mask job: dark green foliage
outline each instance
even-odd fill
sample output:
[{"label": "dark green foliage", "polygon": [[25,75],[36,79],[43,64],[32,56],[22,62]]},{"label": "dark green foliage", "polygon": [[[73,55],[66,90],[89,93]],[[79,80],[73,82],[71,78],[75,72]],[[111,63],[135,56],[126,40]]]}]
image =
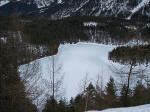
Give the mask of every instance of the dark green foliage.
[{"label": "dark green foliage", "polygon": [[149,92],[148,94],[148,89],[143,86],[145,85],[142,85],[142,84],[138,82],[135,88],[134,89],[132,100],[132,105],[134,105],[135,106],[144,104],[149,103],[148,99],[149,100],[148,98],[149,94],[148,96]]},{"label": "dark green foliage", "polygon": [[129,89],[127,94],[127,88],[126,84],[124,84],[121,89],[121,93],[120,94],[121,96],[119,98],[120,106],[124,106],[122,107],[126,106],[124,107],[129,106],[131,106],[130,102],[131,100],[130,96],[131,98],[131,90]]},{"label": "dark green foliage", "polygon": [[86,91],[85,95],[86,93],[85,100],[86,104],[87,102],[87,110],[93,110],[96,105],[96,95],[97,93],[95,88],[91,82],[87,88],[86,87]]},{"label": "dark green foliage", "polygon": [[82,95],[81,96],[80,94],[76,96],[74,100],[74,102],[75,112],[83,112],[85,107],[85,100]]},{"label": "dark green foliage", "polygon": [[71,101],[69,105],[67,105],[64,99],[59,100],[59,102],[52,98],[52,97],[48,100],[47,101],[45,107],[42,112],[75,112],[74,109],[73,104],[71,104]]},{"label": "dark green foliage", "polygon": [[69,103],[67,111],[70,112],[75,112],[75,110],[74,99],[72,97]]},{"label": "dark green foliage", "polygon": [[[107,41],[118,44],[125,43],[133,39],[137,38],[139,37],[135,37],[136,33],[135,31],[131,32],[129,28],[128,30],[125,26],[127,26],[131,25],[136,26],[135,22],[123,20],[122,19],[114,18],[93,17],[85,16],[79,17],[81,16],[72,16],[74,17],[70,17],[59,20],[49,20],[45,18],[36,19],[32,18],[23,18],[24,21],[30,21],[28,20],[32,21],[23,25],[24,30],[24,34],[28,41],[29,39],[31,43],[38,44],[47,44],[52,45],[55,43],[63,43],[67,42],[71,43],[75,43],[79,41],[93,41],[91,38],[90,33],[91,32],[95,32],[97,33],[92,35],[99,35],[101,36],[94,37],[94,40],[96,40],[97,43],[102,43],[102,42],[106,44],[108,43]],[[82,24],[85,22],[96,22],[98,23],[97,27],[86,27]],[[148,37],[146,32],[143,32],[143,30],[141,30],[142,33],[141,33],[144,38],[141,40],[148,41],[149,41],[149,37]],[[105,35],[101,35],[103,34],[106,34],[105,38],[102,37]],[[102,33],[99,32],[104,32],[101,34]]]},{"label": "dark green foliage", "polygon": [[58,104],[56,100],[52,98],[48,100],[47,101],[47,102],[43,111],[41,112],[59,112],[57,110]]},{"label": "dark green foliage", "polygon": [[57,107],[58,112],[66,112],[67,108],[66,110],[66,105],[65,101],[61,100],[60,100],[58,104],[58,109]]},{"label": "dark green foliage", "polygon": [[116,93],[117,91],[115,83],[113,78],[111,76],[110,79],[108,83],[107,82],[106,90],[106,94],[104,98],[104,100],[106,107],[110,107],[108,108],[112,107],[116,107],[117,103],[117,98]]},{"label": "dark green foliage", "polygon": [[[94,37],[96,41],[96,42],[100,43],[105,42],[106,45],[110,40],[113,44],[115,43],[119,44],[128,42],[132,39],[138,38],[139,37],[135,37],[136,33],[136,31],[131,32],[129,28],[128,30],[125,26],[130,26],[130,25],[143,27],[145,22],[141,23],[143,22],[128,21],[117,18],[97,17],[81,16],[83,17],[77,16],[75,16],[58,20],[50,20],[46,18],[42,17],[36,18],[38,17],[29,17],[26,16],[22,17],[18,17],[19,19],[18,20],[22,25],[23,30],[23,34],[26,39],[29,43],[41,45],[42,44],[46,44],[50,45],[68,42],[70,43],[74,43],[79,41],[93,41],[88,33],[93,32],[98,32],[94,35],[101,35],[97,37]],[[11,21],[14,16],[6,17],[1,15],[0,19],[1,23],[0,24],[0,33],[2,32],[13,31],[15,30],[13,26]],[[144,30],[142,29],[137,32],[142,34],[142,40],[147,41],[149,41],[149,34],[147,33],[150,29],[146,28]],[[82,24],[85,22],[91,22],[91,21],[99,23],[97,27],[86,27]],[[102,34],[107,34],[104,39],[99,32],[103,32]]]},{"label": "dark green foliage", "polygon": [[83,31],[83,27],[82,27],[80,22],[73,20],[68,21],[66,20],[51,21],[47,20],[39,20],[39,21],[31,23],[31,24],[25,26],[24,29],[24,34],[26,34],[26,37],[29,38],[30,42],[37,44],[51,44],[49,45],[56,43],[73,42],[78,42],[79,39],[84,40],[88,40],[88,38],[84,32]]},{"label": "dark green foliage", "polygon": [[0,29],[1,33],[3,31],[8,31],[13,29],[11,22],[11,18],[10,17],[0,16]]},{"label": "dark green foliage", "polygon": [[113,96],[111,97],[116,98],[116,93],[117,89],[116,91],[116,86],[113,78],[111,76],[110,79],[108,83],[107,82],[106,92],[108,96]]},{"label": "dark green foliage", "polygon": [[[114,80],[111,76],[110,79],[105,89],[107,91],[101,93],[95,89],[95,88],[91,82],[87,88],[86,87],[86,92],[85,92],[82,94],[78,94],[75,98],[71,98],[71,99],[68,105],[65,101],[66,100],[61,100],[58,102],[55,100],[54,99],[55,105],[54,107],[53,102],[53,100],[52,99],[48,100],[44,110],[42,111],[45,112],[82,112],[86,110],[102,110],[108,108],[124,107],[129,106],[135,106],[149,103],[150,95],[150,91],[149,87],[144,87],[144,85],[138,83],[133,89],[129,89],[128,95],[126,96],[127,87],[125,84],[122,86],[120,94],[116,93],[117,91]],[[53,111],[54,108],[55,106],[55,111],[54,109]]]},{"label": "dark green foliage", "polygon": [[15,43],[11,37],[9,41],[7,38],[7,44],[0,42],[0,111],[3,112],[37,112],[37,110],[36,106],[32,104],[31,99],[30,101],[28,97],[27,99],[27,95],[25,91],[24,85],[20,78],[18,71],[18,62],[21,62],[21,58],[19,58],[15,55],[18,53],[18,54],[22,52],[23,51],[19,51],[14,45],[16,45],[13,43]]},{"label": "dark green foliage", "polygon": [[136,64],[140,64],[145,63],[143,64],[147,63],[146,64],[150,61],[150,54],[149,49],[150,51],[150,45],[141,45],[139,46],[130,47],[128,46],[124,46],[115,48],[114,50],[109,53],[109,59],[115,62],[118,62],[122,64],[129,64],[130,62],[134,62]]},{"label": "dark green foliage", "polygon": [[[34,57],[32,53],[27,50],[28,48],[18,39],[21,38],[17,35],[19,29],[21,32],[21,26],[20,28],[19,20],[17,15],[13,15],[13,16],[5,20],[7,21],[10,22],[5,25],[4,26],[6,28],[1,29],[1,25],[2,27],[4,23],[0,23],[0,30],[3,37],[3,34],[6,39],[6,41],[0,41],[0,112],[36,112],[38,111],[35,105],[33,105],[31,100],[28,98],[29,92],[28,94],[25,90],[24,84],[20,77],[20,75],[18,71],[18,67],[23,64],[27,63],[31,60],[28,58]],[[8,30],[5,26],[8,25]],[[0,19],[4,19],[5,17],[1,18]],[[0,36],[1,38],[1,34]]]}]

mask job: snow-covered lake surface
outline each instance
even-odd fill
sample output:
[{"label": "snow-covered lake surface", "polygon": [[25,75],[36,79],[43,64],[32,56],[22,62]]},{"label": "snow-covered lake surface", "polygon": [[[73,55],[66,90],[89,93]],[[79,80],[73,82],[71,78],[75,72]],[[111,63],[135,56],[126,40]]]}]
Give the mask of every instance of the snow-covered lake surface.
[{"label": "snow-covered lake surface", "polygon": [[[56,65],[56,66],[60,66],[61,63],[62,67],[61,72],[64,76],[64,81],[65,95],[68,98],[73,97],[79,93],[82,81],[86,75],[87,73],[89,79],[94,80],[97,76],[98,74],[103,75],[104,82],[106,82],[109,78],[111,73],[109,69],[110,62],[108,59],[108,52],[112,50],[112,49],[116,47],[114,46],[91,43],[87,43],[79,42],[81,43],[74,44],[70,44],[60,45],[58,53],[55,57],[57,62]],[[40,60],[42,65],[42,70],[44,78],[48,79],[48,75],[47,67],[46,67],[51,59],[51,57],[47,57]]]},{"label": "snow-covered lake surface", "polygon": [[66,89],[66,96],[70,98],[70,97],[74,97],[76,94],[80,92],[81,80],[88,74],[89,79],[94,80],[98,74],[99,74],[103,75],[103,79],[106,79],[103,81],[107,81],[109,79],[110,75],[109,72],[111,71],[108,71],[110,63],[108,59],[108,52],[112,50],[115,46],[104,45],[100,44],[88,43],[80,43],[82,42],[75,44],[71,44],[61,45],[59,49],[59,51],[57,55],[59,56],[59,59],[63,65],[62,70],[64,74],[64,86]]},{"label": "snow-covered lake surface", "polygon": [[101,111],[87,111],[90,112],[150,112],[150,104],[145,104],[147,105],[144,105],[132,107],[120,108],[108,109]]},{"label": "snow-covered lake surface", "polygon": [[[63,85],[64,91],[61,91],[61,95],[69,100],[71,97],[75,97],[77,94],[81,92],[81,89],[83,85],[83,79],[85,79],[86,75],[86,73],[88,78],[91,82],[95,83],[97,79],[98,75],[99,75],[100,80],[103,82],[103,86],[105,86],[111,76],[116,77],[112,71],[110,69],[112,65],[118,67],[123,67],[119,64],[111,62],[113,61],[108,60],[108,53],[118,46],[110,45],[106,45],[93,43],[79,42],[80,43],[72,44],[68,44],[60,45],[58,51],[58,53],[54,56],[55,64],[55,70],[60,68],[61,67],[60,71],[55,73],[56,77],[60,77],[60,79],[63,75]],[[52,93],[52,91],[51,87],[47,82],[51,83],[52,69],[52,62],[53,56],[48,56],[50,57],[47,57],[36,60],[38,62],[40,66],[38,69],[39,70],[37,74],[37,75],[33,76],[33,78],[29,78],[28,80],[31,85],[33,85],[42,91],[42,95],[39,99],[39,100],[46,99],[47,95],[51,93]],[[24,71],[26,67],[25,65],[24,65],[20,67],[19,71]],[[37,80],[36,76],[40,74],[40,77],[38,81]],[[31,62],[30,65],[33,65],[34,62]],[[129,69],[127,68],[123,68],[127,70]],[[28,73],[31,74],[32,76],[32,73]],[[20,76],[23,77],[23,75]]]},{"label": "snow-covered lake surface", "polygon": [[[64,96],[69,99],[72,97],[76,96],[77,94],[81,92],[82,81],[85,77],[87,73],[87,75],[89,80],[93,81],[97,78],[98,74],[100,75],[103,80],[103,83],[105,83],[109,80],[111,73],[110,69],[109,71],[109,66],[111,65],[110,61],[108,59],[108,52],[114,49],[116,46],[111,45],[107,45],[92,43],[78,42],[80,43],[72,44],[68,44],[60,45],[59,48],[57,55],[54,56],[56,69],[61,65],[62,67],[60,71],[59,75],[63,75],[63,87],[65,90],[65,92],[63,92],[63,96]],[[37,60],[39,62],[40,68],[40,73],[37,74],[41,74],[41,78],[37,83],[36,85],[41,88],[45,90],[44,94],[49,94],[48,88],[45,84],[45,80],[49,80],[50,78],[50,74],[52,66],[52,56],[48,57],[47,57]],[[24,71],[25,65],[23,66],[21,66],[19,71]],[[31,82],[30,82],[30,78],[29,81],[31,84],[36,84]],[[34,62],[29,63],[32,65],[33,63]],[[31,79],[35,79],[36,81],[36,77]]]}]

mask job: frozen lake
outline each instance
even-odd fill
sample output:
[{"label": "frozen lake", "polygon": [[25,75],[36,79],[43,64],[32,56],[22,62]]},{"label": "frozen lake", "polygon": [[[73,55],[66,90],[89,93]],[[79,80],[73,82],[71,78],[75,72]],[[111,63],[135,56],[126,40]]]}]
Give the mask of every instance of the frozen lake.
[{"label": "frozen lake", "polygon": [[[80,92],[80,88],[82,81],[86,75],[87,74],[89,79],[92,81],[93,80],[95,80],[98,74],[102,76],[104,80],[104,83],[107,82],[111,74],[111,72],[108,67],[112,65],[108,59],[108,52],[112,50],[116,46],[98,44],[92,43],[86,43],[80,42],[76,44],[70,44],[60,45],[58,53],[55,57],[56,61],[56,68],[60,66],[61,65],[62,67],[60,71],[60,75],[64,75],[63,86],[65,89],[65,95],[67,98],[74,97],[78,93]],[[47,67],[52,60],[52,57],[45,57],[47,58],[40,59],[41,63],[43,78],[48,79],[49,75],[49,71]]]},{"label": "frozen lake", "polygon": [[[54,56],[55,64],[55,69],[57,69],[61,66],[59,73],[56,73],[56,78],[57,76],[59,77],[63,76],[63,85],[64,91],[62,91],[61,95],[66,98],[69,99],[76,96],[77,94],[81,92],[81,87],[83,84],[82,82],[86,75],[87,74],[89,80],[93,82],[94,83],[99,73],[101,80],[102,78],[103,83],[106,83],[109,79],[112,74],[112,73],[109,67],[111,66],[112,62],[108,60],[108,53],[113,50],[116,46],[111,45],[107,45],[92,43],[78,42],[80,43],[72,44],[68,44],[60,45],[59,48],[57,55]],[[38,74],[41,74],[41,78],[36,84],[31,82],[33,82],[34,81],[29,79],[29,83],[36,85],[40,88],[44,90],[44,92],[42,93],[46,94],[41,96],[43,97],[47,94],[49,94],[52,92],[50,88],[52,87],[45,85],[46,80],[50,82],[51,84],[52,66],[52,56],[51,56],[40,59],[36,61],[38,61],[40,65],[40,69]],[[26,66],[21,66],[19,71],[23,71],[22,69]],[[31,66],[32,64],[34,62],[31,62]]]}]

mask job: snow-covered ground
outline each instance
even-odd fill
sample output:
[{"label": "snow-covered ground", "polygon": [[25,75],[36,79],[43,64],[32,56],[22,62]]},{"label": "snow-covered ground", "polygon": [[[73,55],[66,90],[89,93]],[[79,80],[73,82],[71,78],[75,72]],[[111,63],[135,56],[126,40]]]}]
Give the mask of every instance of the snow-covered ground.
[{"label": "snow-covered ground", "polygon": [[133,107],[121,108],[108,109],[101,111],[87,111],[90,112],[150,112],[150,104],[145,105],[137,106]]}]

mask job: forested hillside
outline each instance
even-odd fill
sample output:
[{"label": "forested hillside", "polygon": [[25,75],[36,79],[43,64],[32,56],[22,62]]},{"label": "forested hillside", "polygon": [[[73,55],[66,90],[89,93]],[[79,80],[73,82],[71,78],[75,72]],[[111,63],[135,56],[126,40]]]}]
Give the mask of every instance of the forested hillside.
[{"label": "forested hillside", "polygon": [[[126,20],[118,18],[110,17],[77,16],[74,16],[58,20],[53,20],[44,17],[30,16],[14,14],[10,16],[0,16],[0,91],[0,111],[3,112],[82,112],[92,110],[101,110],[109,108],[125,107],[136,106],[150,103],[150,79],[149,75],[150,47],[150,41],[149,20],[142,21],[134,19],[130,20]],[[66,63],[72,65],[65,69],[72,71],[76,68],[75,64],[80,68],[88,66],[85,60],[92,60],[91,69],[95,70],[94,68],[98,63],[102,63],[102,67],[99,67],[100,71],[98,77],[94,79],[88,79],[88,69],[84,74],[85,76],[79,86],[82,89],[72,98],[65,97],[65,93],[61,87],[65,75],[61,76],[62,75],[60,71],[64,67],[61,64],[57,65],[57,55],[61,60],[65,59]],[[71,81],[65,81],[69,83],[78,83],[73,81],[74,75],[80,76],[80,70],[78,74],[70,73]],[[68,47],[72,47],[71,45],[76,48],[70,55]],[[108,81],[100,76],[106,75],[104,72],[110,76]],[[81,64],[75,63],[76,57],[75,57],[77,53]],[[74,45],[79,42],[88,43],[93,43],[92,45],[88,44],[81,44],[77,46]],[[46,73],[42,74],[43,71],[46,72],[48,71],[49,77],[46,77]],[[95,55],[101,54],[100,59],[95,57]],[[46,65],[42,64],[41,60],[45,60]],[[88,57],[83,57],[82,53],[86,55]],[[62,51],[64,46],[66,52]],[[112,66],[105,68],[108,64]],[[77,52],[80,48],[82,51]],[[106,54],[106,50],[110,51]],[[90,53],[93,49],[93,54]],[[64,55],[63,53],[69,53]],[[70,59],[72,61],[66,61]],[[44,75],[46,79],[43,79]],[[57,94],[60,92],[61,90],[61,94]],[[113,66],[113,64],[118,66]],[[105,49],[107,45],[107,49]]]}]

